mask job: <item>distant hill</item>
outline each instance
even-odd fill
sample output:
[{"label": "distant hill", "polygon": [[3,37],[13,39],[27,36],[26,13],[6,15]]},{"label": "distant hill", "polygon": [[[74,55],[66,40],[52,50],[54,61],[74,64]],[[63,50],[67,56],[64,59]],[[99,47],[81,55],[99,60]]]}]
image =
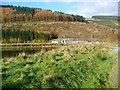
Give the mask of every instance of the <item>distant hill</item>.
[{"label": "distant hill", "polygon": [[[1,12],[2,10],[2,15],[0,16],[2,19],[3,24],[2,25],[2,34],[3,38],[2,42],[4,43],[25,42],[29,41],[34,42],[47,42],[52,39],[61,38],[65,39],[66,38],[77,39],[81,40],[96,41],[104,41],[117,42],[117,30],[115,30],[112,28],[107,26],[107,25],[105,26],[106,23],[102,25],[95,24],[91,23],[92,24],[88,23],[87,22],[83,16],[74,15],[70,14],[66,14],[62,12],[54,12],[50,10],[44,10],[40,8],[34,8],[17,6],[4,5],[0,6],[0,8]],[[105,22],[108,20],[100,19],[96,19],[99,17],[93,17],[94,22],[99,23],[101,20],[101,22]],[[114,21],[116,20],[113,20],[110,22]]]},{"label": "distant hill", "polygon": [[118,20],[118,16],[94,16],[92,18],[105,20],[111,19],[109,20]]},{"label": "distant hill", "polygon": [[5,5],[4,5],[1,5],[0,8],[1,12],[2,10],[2,15],[0,17],[2,17],[2,22],[12,22],[27,21],[71,21],[75,22],[76,21],[81,22],[85,22],[85,20],[83,16],[68,14],[66,14],[62,12],[58,12],[56,11],[54,12],[50,10],[44,10],[40,8],[23,7],[19,6]]},{"label": "distant hill", "polygon": [[98,24],[108,26],[114,29],[118,29],[118,16],[93,16],[92,18],[95,20],[93,22]]}]

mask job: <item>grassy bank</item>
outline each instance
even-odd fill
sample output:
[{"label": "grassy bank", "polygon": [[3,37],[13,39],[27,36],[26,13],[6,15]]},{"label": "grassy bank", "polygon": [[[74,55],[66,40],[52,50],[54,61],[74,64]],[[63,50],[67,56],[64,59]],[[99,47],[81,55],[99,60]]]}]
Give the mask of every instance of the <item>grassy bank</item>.
[{"label": "grassy bank", "polygon": [[110,85],[108,81],[109,80],[108,75],[109,77],[109,70],[111,70],[113,64],[115,64],[115,60],[116,58],[114,54],[109,49],[105,48],[101,45],[70,45],[72,46],[68,46],[64,47],[54,50],[46,52],[45,51],[41,51],[41,53],[39,53],[33,56],[29,56],[23,55],[15,57],[16,58],[3,59],[2,69],[3,69],[2,75],[3,81],[3,88],[15,88],[19,87],[32,88],[103,88],[110,87]]}]

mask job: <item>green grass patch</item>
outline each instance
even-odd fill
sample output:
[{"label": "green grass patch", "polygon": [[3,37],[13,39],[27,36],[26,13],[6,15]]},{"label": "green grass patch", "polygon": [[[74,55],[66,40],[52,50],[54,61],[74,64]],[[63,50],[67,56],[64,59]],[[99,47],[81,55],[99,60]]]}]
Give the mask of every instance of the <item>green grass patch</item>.
[{"label": "green grass patch", "polygon": [[98,24],[103,25],[110,27],[114,29],[118,29],[118,25],[114,24],[111,20],[103,20],[99,21],[93,21]]},{"label": "green grass patch", "polygon": [[114,29],[118,29],[118,21],[119,17],[117,16],[93,16],[92,18],[101,20],[99,21],[93,21],[96,23],[102,25],[108,26]]},{"label": "green grass patch", "polygon": [[33,56],[18,56],[14,58],[4,59],[3,58],[2,71],[2,76],[3,82],[2,80],[3,86],[2,84],[3,88],[50,88],[106,88],[110,87],[110,85],[108,81],[108,73],[110,69],[111,71],[112,66],[115,62],[116,57],[115,56],[110,50],[100,45],[70,45],[72,46],[64,47],[55,50],[49,51],[47,52],[43,51]]}]

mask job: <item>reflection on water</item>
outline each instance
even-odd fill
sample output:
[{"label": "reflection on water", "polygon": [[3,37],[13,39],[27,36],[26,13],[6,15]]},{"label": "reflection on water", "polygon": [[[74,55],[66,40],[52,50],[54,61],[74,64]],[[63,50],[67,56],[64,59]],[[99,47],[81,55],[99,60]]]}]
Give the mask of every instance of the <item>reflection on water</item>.
[{"label": "reflection on water", "polygon": [[41,48],[43,49],[38,48],[40,49],[30,50],[32,49],[24,50],[17,50],[13,51],[15,50],[9,51],[2,51],[2,58],[14,57],[19,55],[21,53],[25,52],[25,54],[30,55],[28,54],[33,54],[38,53],[42,50],[46,51],[54,49],[55,48]]}]

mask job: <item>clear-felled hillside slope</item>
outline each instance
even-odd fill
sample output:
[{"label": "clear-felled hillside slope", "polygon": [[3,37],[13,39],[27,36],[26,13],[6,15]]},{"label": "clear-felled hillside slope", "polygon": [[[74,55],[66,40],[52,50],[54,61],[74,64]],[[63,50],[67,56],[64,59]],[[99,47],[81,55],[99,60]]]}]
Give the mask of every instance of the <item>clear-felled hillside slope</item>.
[{"label": "clear-felled hillside slope", "polygon": [[44,22],[40,21],[42,22],[23,22],[7,23],[3,23],[3,29],[7,29],[8,28],[18,30],[28,30],[38,32],[48,33],[52,33],[52,32],[56,33],[57,36],[58,34],[58,38],[70,38],[82,40],[90,40],[92,39],[94,41],[98,40],[99,41],[108,41],[112,42],[117,41],[117,35],[118,37],[117,32],[118,34],[117,30],[115,30],[109,27],[101,25],[95,24],[91,23],[93,24],[86,23],[74,22]]}]

